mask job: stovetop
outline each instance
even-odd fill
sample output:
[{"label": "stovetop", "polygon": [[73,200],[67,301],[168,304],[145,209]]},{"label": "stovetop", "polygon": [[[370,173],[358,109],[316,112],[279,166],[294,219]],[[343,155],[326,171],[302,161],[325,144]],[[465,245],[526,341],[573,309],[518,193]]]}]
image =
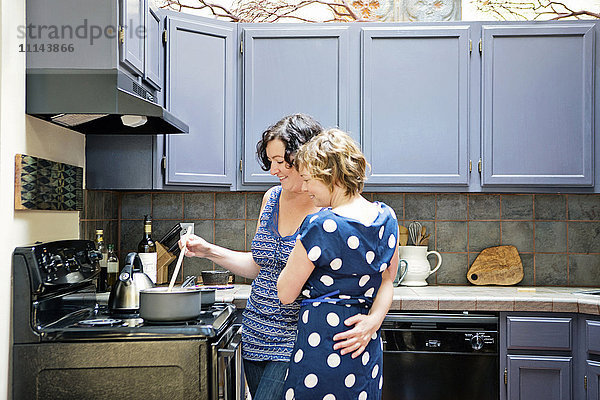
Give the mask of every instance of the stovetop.
[{"label": "stovetop", "polygon": [[87,309],[51,324],[38,328],[42,341],[107,340],[188,339],[210,339],[218,336],[226,328],[230,325],[235,318],[235,305],[223,303],[216,303],[208,309],[202,310],[200,315],[197,319],[189,321],[160,323],[152,323],[145,321],[136,314],[118,315],[110,314],[105,305],[94,309]]}]

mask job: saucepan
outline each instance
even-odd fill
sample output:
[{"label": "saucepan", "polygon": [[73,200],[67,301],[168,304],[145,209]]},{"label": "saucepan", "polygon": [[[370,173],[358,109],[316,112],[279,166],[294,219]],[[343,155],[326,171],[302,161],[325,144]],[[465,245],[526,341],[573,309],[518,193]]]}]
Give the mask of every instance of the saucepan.
[{"label": "saucepan", "polygon": [[[185,321],[195,319],[200,315],[201,309],[201,289],[194,287],[184,287],[191,280],[187,279],[182,287],[174,287],[175,279],[179,272],[183,259],[185,251],[185,246],[181,252],[179,257],[168,287],[157,287],[145,289],[140,291],[140,317],[146,320],[154,322],[164,322]],[[186,234],[190,233],[189,228]]]},{"label": "saucepan", "polygon": [[200,315],[201,307],[201,292],[200,288],[192,287],[179,287],[173,288],[170,292],[168,287],[155,287],[146,289],[140,291],[140,317],[146,320],[156,322],[164,322],[185,321],[195,319]]}]

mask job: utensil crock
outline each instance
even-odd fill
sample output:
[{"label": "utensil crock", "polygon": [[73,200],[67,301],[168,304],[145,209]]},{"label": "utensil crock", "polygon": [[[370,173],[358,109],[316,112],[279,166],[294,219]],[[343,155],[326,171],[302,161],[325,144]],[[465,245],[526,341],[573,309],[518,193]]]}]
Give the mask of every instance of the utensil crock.
[{"label": "utensil crock", "polygon": [[[440,268],[442,261],[441,255],[436,251],[427,251],[427,246],[399,246],[399,255],[401,259],[405,260],[408,264],[404,278],[400,283],[401,285],[408,286],[424,286],[428,285],[425,279],[435,272]],[[438,260],[436,266],[432,269],[427,257],[432,254],[436,255]]]}]

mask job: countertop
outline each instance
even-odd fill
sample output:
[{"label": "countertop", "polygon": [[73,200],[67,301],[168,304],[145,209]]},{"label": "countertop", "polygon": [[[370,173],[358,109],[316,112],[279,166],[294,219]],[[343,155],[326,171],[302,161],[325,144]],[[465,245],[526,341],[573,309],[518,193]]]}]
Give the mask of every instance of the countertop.
[{"label": "countertop", "polygon": [[[513,286],[509,287],[487,286],[427,286],[423,287],[394,287],[394,298],[390,310],[438,310],[493,311],[525,311],[582,313],[596,315],[600,315],[600,296],[574,293],[574,292],[594,290],[594,288],[560,287],[527,287]],[[234,302],[238,308],[244,308],[250,292],[250,285],[234,285],[233,289],[216,290],[216,301]]]}]

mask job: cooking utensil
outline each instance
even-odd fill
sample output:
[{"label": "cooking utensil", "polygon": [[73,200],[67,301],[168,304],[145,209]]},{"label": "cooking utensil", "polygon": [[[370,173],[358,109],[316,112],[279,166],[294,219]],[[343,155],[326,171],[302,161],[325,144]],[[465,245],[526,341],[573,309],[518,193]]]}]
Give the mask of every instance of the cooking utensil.
[{"label": "cooking utensil", "polygon": [[419,222],[415,221],[414,221],[409,224],[408,229],[410,237],[412,241],[415,246],[418,246],[421,238],[421,234],[422,226]]},{"label": "cooking utensil", "polygon": [[195,286],[196,282],[196,276],[190,275],[192,276],[187,276],[181,285],[181,287]]},{"label": "cooking utensil", "polygon": [[179,255],[175,269],[171,278],[168,290],[170,292],[172,291],[175,281],[180,269],[185,253],[186,247],[185,243],[187,242],[187,237],[191,232],[192,227],[188,226],[187,230],[184,236],[184,245],[181,249],[180,255]]},{"label": "cooking utensil", "polygon": [[204,285],[227,285],[229,281],[229,272],[220,270],[209,270],[203,271],[201,273]]},{"label": "cooking utensil", "polygon": [[148,321],[162,322],[179,321],[185,321],[195,319],[200,315],[201,307],[201,289],[194,287],[177,287],[170,290],[168,287],[154,287],[140,291],[140,317]]},{"label": "cooking utensil", "polygon": [[177,223],[164,235],[157,241],[159,242],[166,246],[169,246],[169,244],[172,240],[176,238],[179,239],[179,235],[182,229],[181,223]]},{"label": "cooking utensil", "polygon": [[408,241],[409,233],[408,229],[405,227],[401,225],[399,225],[399,242],[400,246],[406,246]]},{"label": "cooking utensil", "polygon": [[150,278],[143,272],[143,268],[141,260],[137,252],[132,252],[127,255],[124,268],[121,271],[117,280],[110,293],[108,302],[109,310],[113,313],[130,313],[137,312],[140,306],[140,291],[148,288],[152,288],[154,285]]},{"label": "cooking utensil", "polygon": [[524,276],[522,261],[515,246],[506,245],[504,246],[497,246],[483,249],[472,264],[467,273],[467,279],[472,283],[476,285],[512,285],[520,282]]}]

